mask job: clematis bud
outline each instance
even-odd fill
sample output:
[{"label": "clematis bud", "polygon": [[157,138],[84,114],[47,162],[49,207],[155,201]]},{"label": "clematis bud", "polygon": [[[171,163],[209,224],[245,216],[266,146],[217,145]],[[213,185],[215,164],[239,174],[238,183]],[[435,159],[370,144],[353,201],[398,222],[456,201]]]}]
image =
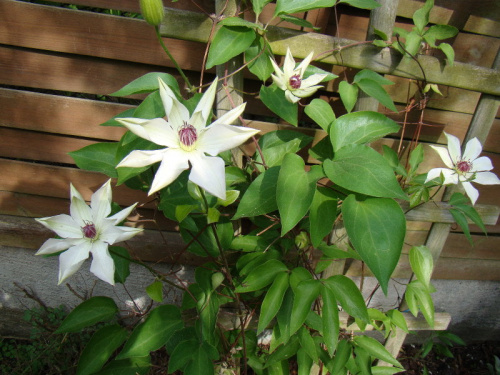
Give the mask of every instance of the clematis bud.
[{"label": "clematis bud", "polygon": [[295,245],[299,248],[297,249],[303,250],[310,246],[310,244],[308,236],[306,232],[302,231],[295,237]]},{"label": "clematis bud", "polygon": [[155,26],[159,26],[161,23],[165,15],[164,12],[164,8],[162,0],[140,0],[140,6],[143,17],[150,25]]}]

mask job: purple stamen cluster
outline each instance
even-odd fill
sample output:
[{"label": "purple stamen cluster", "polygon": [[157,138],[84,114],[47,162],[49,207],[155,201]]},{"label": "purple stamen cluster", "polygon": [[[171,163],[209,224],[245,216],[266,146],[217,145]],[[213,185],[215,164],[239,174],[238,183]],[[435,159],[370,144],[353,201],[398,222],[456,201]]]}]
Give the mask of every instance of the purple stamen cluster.
[{"label": "purple stamen cluster", "polygon": [[196,142],[197,138],[197,133],[196,128],[192,125],[185,123],[184,124],[179,130],[178,133],[180,141],[183,145],[187,146],[191,146]]},{"label": "purple stamen cluster", "polygon": [[82,230],[84,237],[91,239],[94,239],[97,235],[97,231],[94,224],[89,222],[83,227],[82,226]]},{"label": "purple stamen cluster", "polygon": [[290,76],[289,83],[290,87],[294,89],[299,89],[301,86],[301,79],[299,75],[295,75],[291,77]]},{"label": "purple stamen cluster", "polygon": [[458,162],[456,167],[459,172],[465,173],[469,172],[472,168],[472,163],[468,161],[461,161],[459,162]]}]

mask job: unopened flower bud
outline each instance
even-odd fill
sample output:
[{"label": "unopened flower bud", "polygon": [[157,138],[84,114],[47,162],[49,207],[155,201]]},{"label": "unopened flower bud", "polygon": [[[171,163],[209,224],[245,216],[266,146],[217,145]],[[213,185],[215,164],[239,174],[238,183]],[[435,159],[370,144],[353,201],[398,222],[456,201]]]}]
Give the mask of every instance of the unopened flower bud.
[{"label": "unopened flower bud", "polygon": [[306,232],[302,231],[295,237],[295,245],[299,248],[297,249],[303,250],[307,248],[310,245],[308,236]]},{"label": "unopened flower bud", "polygon": [[162,0],[140,0],[140,6],[143,17],[150,25],[155,26],[159,26],[161,23],[165,15],[164,8]]}]

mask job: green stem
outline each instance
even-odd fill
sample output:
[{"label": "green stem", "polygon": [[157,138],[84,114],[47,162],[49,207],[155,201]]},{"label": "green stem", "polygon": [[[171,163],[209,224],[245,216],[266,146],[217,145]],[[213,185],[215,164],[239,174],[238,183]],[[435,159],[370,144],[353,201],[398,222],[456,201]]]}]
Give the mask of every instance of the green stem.
[{"label": "green stem", "polygon": [[191,85],[191,84],[189,80],[181,68],[164,43],[162,37],[160,33],[159,26],[155,26],[155,29],[156,35],[161,46],[164,51],[175,66],[175,67],[187,85],[190,92],[193,92],[195,86]]}]

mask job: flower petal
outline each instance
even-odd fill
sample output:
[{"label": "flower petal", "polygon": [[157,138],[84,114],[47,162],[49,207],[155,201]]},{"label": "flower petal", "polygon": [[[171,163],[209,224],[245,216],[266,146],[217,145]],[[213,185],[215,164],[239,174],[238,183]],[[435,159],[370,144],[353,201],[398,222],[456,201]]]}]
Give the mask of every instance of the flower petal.
[{"label": "flower petal", "polygon": [[[301,87],[302,89],[314,86],[321,82],[327,75],[325,74],[314,74],[301,81]],[[321,87],[323,86],[318,86]]]},{"label": "flower petal", "polygon": [[311,51],[309,55],[298,65],[296,69],[299,73],[299,76],[302,78],[307,67],[310,63],[313,56],[313,51]]},{"label": "flower petal", "polygon": [[136,207],[137,203],[134,204],[124,209],[113,215],[108,218],[109,219],[113,220],[115,225],[120,223],[127,219],[130,214],[134,209]]},{"label": "flower petal", "polygon": [[107,217],[111,212],[112,191],[111,190],[111,180],[109,179],[106,183],[99,188],[91,197],[91,207],[93,220],[92,220],[96,227],[99,227],[103,219]]},{"label": "flower petal", "polygon": [[66,251],[61,254],[59,258],[59,280],[58,284],[60,284],[66,279],[74,274],[80,267],[84,261],[88,258],[90,249],[92,245],[89,241],[82,241],[82,242],[70,248]]},{"label": "flower petal", "polygon": [[170,88],[164,81],[159,78],[159,90],[162,101],[164,106],[167,119],[169,123],[173,126],[175,131],[185,123],[189,121],[189,112],[185,106],[177,100],[177,98],[174,93]]},{"label": "flower petal", "polygon": [[135,150],[128,154],[117,166],[117,168],[122,167],[130,167],[137,168],[147,166],[158,162],[162,160],[163,156],[167,149],[162,149],[160,150],[145,151],[141,150]]},{"label": "flower petal", "polygon": [[493,166],[491,160],[487,157],[483,156],[472,161],[472,165],[471,172],[474,172],[489,171],[493,169]]},{"label": "flower petal", "polygon": [[43,255],[56,253],[69,248],[77,244],[78,241],[85,241],[82,239],[58,239],[50,238],[44,242],[44,243],[40,248],[35,255]]},{"label": "flower petal", "polygon": [[149,120],[148,119],[128,118],[118,118],[116,120],[132,132],[138,136],[161,146],[174,147],[178,147],[178,140],[177,127],[183,124],[166,122],[163,118],[157,118]]},{"label": "flower petal", "polygon": [[293,90],[293,95],[294,95],[301,98],[310,96],[315,93],[318,89],[322,87],[321,85],[317,85],[319,86],[314,86],[301,88],[299,89]]},{"label": "flower petal", "polygon": [[188,158],[185,152],[179,149],[168,149],[163,152],[163,159],[156,173],[149,192],[148,196],[172,183],[183,171],[189,168]]},{"label": "flower petal", "polygon": [[75,222],[71,216],[65,214],[61,214],[56,216],[41,218],[37,218],[36,220],[46,227],[52,230],[59,236],[63,238],[82,238],[83,236],[82,230],[80,225]]},{"label": "flower petal", "polygon": [[285,80],[284,81],[283,76],[279,77],[274,75],[275,74],[271,74],[271,76],[275,84],[282,90],[286,90],[287,88],[287,86]]},{"label": "flower petal", "polygon": [[243,103],[238,106],[225,113],[225,114],[220,117],[209,126],[212,126],[218,124],[232,125],[240,116],[243,112],[246,106],[246,103]]},{"label": "flower petal", "polygon": [[225,175],[224,166],[224,162],[221,158],[206,156],[201,153],[191,153],[189,157],[192,167],[189,177],[190,180],[211,194],[222,199],[226,199]]},{"label": "flower petal", "polygon": [[[461,155],[461,151],[460,140],[456,137],[452,135],[445,132],[444,133],[447,138],[448,142],[448,150],[449,156],[451,159],[453,165],[456,165],[458,161],[462,160]],[[441,156],[443,160],[448,167],[452,168],[452,166],[449,166],[443,158],[443,156]],[[437,148],[432,146],[430,146],[435,149]]]},{"label": "flower petal", "polygon": [[469,197],[472,203],[473,206],[477,200],[479,196],[479,194],[476,188],[474,188],[472,184],[469,182],[462,182],[462,184],[466,193]]},{"label": "flower petal", "polygon": [[137,234],[143,231],[141,228],[136,228],[124,226],[115,226],[114,220],[106,219],[102,226],[100,235],[99,240],[108,243],[110,246],[118,242],[125,241],[131,238]]},{"label": "flower petal", "polygon": [[70,183],[70,199],[71,201],[73,197],[75,197],[83,201],[85,201],[79,192],[73,185],[74,184]]},{"label": "flower petal", "polygon": [[300,98],[296,96],[289,90],[285,90],[285,96],[288,101],[292,103],[297,103],[300,99]]},{"label": "flower petal", "polygon": [[81,227],[85,226],[87,222],[93,222],[92,210],[86,203],[86,202],[75,197],[71,200],[70,209],[70,214],[75,224]]},{"label": "flower petal", "polygon": [[252,128],[228,125],[224,124],[215,124],[215,123],[208,128],[207,128],[200,138],[197,144],[197,149],[212,156],[215,156],[224,151],[237,147],[259,132],[260,131]]},{"label": "flower petal", "polygon": [[458,182],[458,177],[456,173],[452,170],[445,168],[435,168],[431,170],[427,173],[427,177],[425,181],[426,182],[433,180],[436,178],[440,178],[441,174],[443,175],[444,179],[443,185],[452,184],[457,184]]},{"label": "flower petal", "polygon": [[91,264],[90,271],[99,278],[104,281],[114,286],[114,281],[115,265],[113,259],[109,253],[108,246],[105,242],[97,241],[93,243],[91,251],[93,259]]},{"label": "flower petal", "polygon": [[478,139],[475,137],[467,142],[464,152],[462,156],[462,160],[469,161],[473,161],[481,154],[482,150],[482,146]]},{"label": "flower petal", "polygon": [[500,180],[497,176],[497,175],[492,172],[478,172],[475,177],[474,181],[473,182],[485,185],[493,185],[500,184]]},{"label": "flower petal", "polygon": [[218,79],[216,76],[216,78],[203,95],[201,99],[198,103],[190,119],[189,123],[193,126],[198,130],[205,128],[209,115],[210,115],[215,98],[216,91]]},{"label": "flower petal", "polygon": [[289,48],[287,48],[287,50],[283,67],[284,77],[287,81],[294,73],[295,65],[296,65],[295,61],[293,57]]},{"label": "flower petal", "polygon": [[449,168],[454,168],[455,164],[455,163],[451,158],[449,153],[449,149],[445,147],[431,145],[430,147],[438,153],[445,165]]}]

